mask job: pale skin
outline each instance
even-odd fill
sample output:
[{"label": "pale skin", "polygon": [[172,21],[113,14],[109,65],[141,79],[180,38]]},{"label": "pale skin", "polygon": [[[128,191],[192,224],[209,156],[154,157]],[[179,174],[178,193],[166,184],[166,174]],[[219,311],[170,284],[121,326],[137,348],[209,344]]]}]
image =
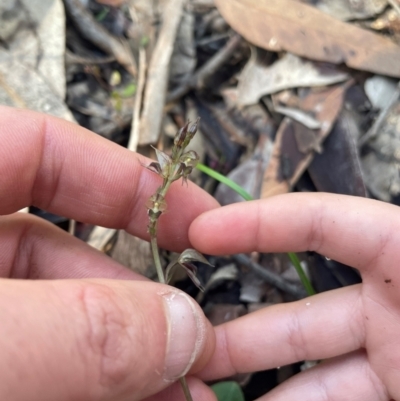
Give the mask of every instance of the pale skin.
[{"label": "pale skin", "polygon": [[400,209],[396,206],[372,200],[329,194],[290,194],[269,199],[233,205],[205,213],[194,221],[190,229],[190,238],[195,247],[202,252],[217,254],[257,251],[262,252],[279,252],[312,250],[360,270],[363,280],[362,284],[324,293],[293,303],[278,305],[262,310],[216,328],[216,350],[211,360],[199,376],[206,380],[230,375],[234,373],[268,369],[304,360],[325,360],[322,364],[294,377],[260,399],[264,401],[278,401],[300,399],[311,401],[341,401],[345,400],[376,401],[400,400]]},{"label": "pale skin", "polygon": [[[41,219],[15,212],[26,206],[34,205],[51,212],[93,224],[124,229],[137,236],[147,238],[147,217],[145,203],[160,183],[160,178],[141,166],[149,161],[74,124],[28,111],[0,107],[0,225],[0,399],[10,401],[111,401],[142,400],[152,396],[154,400],[185,400],[178,384],[171,386],[171,380],[191,366],[191,372],[201,369],[210,357],[214,346],[214,332],[198,306],[172,287],[153,283],[125,268],[91,247]],[[170,205],[169,212],[160,223],[160,246],[180,251],[189,246],[187,234],[190,222],[201,213],[217,206],[216,201],[193,184],[186,188],[177,183],[168,197]],[[188,380],[195,399],[215,400],[211,390],[197,378]],[[173,303],[179,322],[170,338],[173,346],[169,347],[168,336],[170,319],[167,309]],[[171,348],[183,352],[174,352],[168,361],[167,352]],[[188,201],[192,208],[182,207]]]},{"label": "pale skin", "polygon": [[179,385],[170,383],[177,373],[190,368],[189,382],[194,400],[215,401],[213,394],[203,382],[240,372],[272,368],[301,360],[324,359],[324,363],[291,379],[265,396],[263,400],[400,400],[400,300],[399,239],[400,213],[397,207],[375,201],[327,194],[296,194],[220,208],[212,198],[193,185],[185,186],[176,183],[168,196],[169,210],[160,223],[160,246],[178,251],[191,245],[206,253],[221,254],[252,251],[277,252],[314,250],[328,257],[358,268],[363,276],[363,284],[319,295],[295,303],[273,306],[212,330],[199,309],[190,302],[179,305],[178,346],[186,346],[190,361],[179,355],[171,360],[165,357],[169,348],[167,303],[186,297],[170,287],[149,282],[48,223],[31,216],[12,214],[23,207],[33,204],[46,210],[89,223],[125,229],[135,235],[145,238],[147,221],[145,202],[159,184],[159,178],[142,167],[138,156],[75,125],[31,112],[0,107],[0,215],[0,330],[0,399],[11,401],[61,401],[184,400]]}]

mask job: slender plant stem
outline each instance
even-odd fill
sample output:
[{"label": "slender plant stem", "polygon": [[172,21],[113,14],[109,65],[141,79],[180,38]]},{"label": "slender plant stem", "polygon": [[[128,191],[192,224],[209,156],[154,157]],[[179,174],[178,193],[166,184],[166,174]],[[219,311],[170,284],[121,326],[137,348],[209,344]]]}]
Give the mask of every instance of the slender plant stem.
[{"label": "slender plant stem", "polygon": [[317,294],[316,293],[313,287],[307,277],[300,263],[300,261],[296,253],[289,252],[288,255],[297,272],[298,276],[299,274],[300,279],[304,286],[306,291],[309,296],[313,295]]},{"label": "slender plant stem", "polygon": [[156,237],[152,237],[151,240],[151,248],[153,257],[155,264],[156,269],[158,278],[160,283],[166,283],[165,279],[165,275],[162,267],[160,258],[158,246]]},{"label": "slender plant stem", "polygon": [[193,399],[190,392],[185,376],[184,376],[179,379],[181,384],[182,389],[184,393],[185,397],[187,401],[193,401]]},{"label": "slender plant stem", "polygon": [[[160,283],[166,283],[165,279],[165,275],[162,267],[160,258],[158,246],[156,237],[152,237],[151,240],[151,247],[152,253],[156,268],[158,277]],[[184,376],[179,379],[183,391],[185,396],[186,401],[193,401],[185,376]]]}]

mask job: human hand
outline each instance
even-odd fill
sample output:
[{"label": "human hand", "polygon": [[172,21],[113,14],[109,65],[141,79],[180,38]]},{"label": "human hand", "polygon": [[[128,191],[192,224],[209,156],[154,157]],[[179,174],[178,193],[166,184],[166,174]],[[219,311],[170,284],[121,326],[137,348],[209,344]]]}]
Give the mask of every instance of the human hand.
[{"label": "human hand", "polygon": [[[152,400],[185,399],[177,384],[162,392],[175,379],[189,369],[193,372],[201,368],[208,360],[213,350],[214,334],[199,307],[186,295],[177,289],[153,283],[126,269],[106,256],[47,222],[26,214],[12,214],[0,218],[0,399],[10,401],[140,400],[150,396]],[[147,160],[74,124],[28,111],[0,107],[0,215],[10,214],[26,206],[34,205],[51,212],[89,223],[123,229],[139,237],[147,238],[147,219],[145,202],[160,184],[159,178],[141,166]],[[191,221],[202,212],[218,206],[213,199],[193,184],[186,188],[177,183],[169,196],[170,211],[160,221],[160,245],[169,249],[182,250],[188,246],[187,230]],[[190,386],[195,399],[214,400],[211,391],[197,379],[190,379]]]},{"label": "human hand", "polygon": [[314,401],[327,400],[331,401],[360,400],[383,401],[400,400],[400,210],[396,206],[372,200],[332,194],[290,194],[259,201],[232,205],[205,213],[192,223],[189,234],[192,243],[201,253],[220,254],[256,251],[264,252],[315,251],[330,258],[359,269],[363,280],[362,284],[320,294],[297,302],[269,307],[220,326],[216,328],[216,352],[199,377],[206,380],[229,376],[235,373],[268,369],[305,360],[326,360],[315,367],[293,377],[263,397],[263,401],[303,400]]}]

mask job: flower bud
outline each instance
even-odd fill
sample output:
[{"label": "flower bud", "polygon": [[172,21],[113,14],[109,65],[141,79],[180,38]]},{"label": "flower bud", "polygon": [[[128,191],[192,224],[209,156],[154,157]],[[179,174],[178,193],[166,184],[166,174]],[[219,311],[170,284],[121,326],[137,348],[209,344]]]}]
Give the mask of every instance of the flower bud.
[{"label": "flower bud", "polygon": [[183,144],[183,148],[186,148],[189,144],[192,139],[196,133],[198,128],[199,118],[197,118],[196,121],[188,126],[187,133],[185,140]]},{"label": "flower bud", "polygon": [[174,141],[174,145],[180,147],[184,144],[187,135],[189,124],[189,120],[178,132],[175,136]]},{"label": "flower bud", "polygon": [[188,136],[192,139],[196,133],[198,128],[198,124],[200,119],[199,116],[194,123],[189,126],[188,131]]}]

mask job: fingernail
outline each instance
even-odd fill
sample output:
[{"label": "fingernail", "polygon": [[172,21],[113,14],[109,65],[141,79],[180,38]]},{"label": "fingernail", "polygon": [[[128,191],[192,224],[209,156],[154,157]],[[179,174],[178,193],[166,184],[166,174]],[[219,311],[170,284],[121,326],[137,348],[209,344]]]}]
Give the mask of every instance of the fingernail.
[{"label": "fingernail", "polygon": [[203,348],[205,333],[205,322],[203,317],[199,315],[199,310],[192,299],[184,293],[178,292],[174,292],[162,295],[166,306],[167,314],[168,331],[167,336],[167,347],[164,378],[168,381],[173,381],[183,376],[188,372],[199,353]]}]

